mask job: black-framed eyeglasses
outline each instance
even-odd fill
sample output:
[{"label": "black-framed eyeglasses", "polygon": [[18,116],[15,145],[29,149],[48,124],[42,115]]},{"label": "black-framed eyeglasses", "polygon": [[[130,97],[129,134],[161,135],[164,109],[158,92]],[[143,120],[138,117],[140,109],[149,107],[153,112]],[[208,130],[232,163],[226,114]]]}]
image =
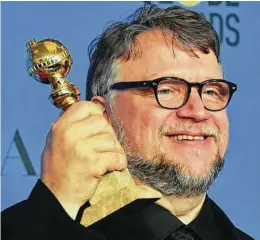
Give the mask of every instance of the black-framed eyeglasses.
[{"label": "black-framed eyeglasses", "polygon": [[169,109],[176,109],[180,108],[186,104],[189,98],[191,91],[191,87],[196,87],[203,103],[205,108],[210,111],[218,111],[222,110],[227,107],[231,99],[233,94],[237,89],[237,85],[231,82],[221,79],[211,79],[204,81],[200,83],[196,82],[189,82],[181,78],[175,77],[163,77],[156,79],[147,81],[125,82],[119,82],[115,83],[110,86],[109,90],[124,90],[136,88],[144,88],[142,89],[148,88],[153,89],[153,93],[159,105],[164,108]]}]

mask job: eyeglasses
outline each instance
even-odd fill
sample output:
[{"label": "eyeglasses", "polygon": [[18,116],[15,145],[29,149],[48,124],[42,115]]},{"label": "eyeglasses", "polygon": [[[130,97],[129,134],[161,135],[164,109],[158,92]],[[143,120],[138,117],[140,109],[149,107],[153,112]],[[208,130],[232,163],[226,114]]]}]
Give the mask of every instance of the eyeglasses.
[{"label": "eyeglasses", "polygon": [[186,104],[189,98],[191,91],[191,87],[196,87],[203,103],[205,108],[210,111],[218,111],[222,110],[227,107],[231,99],[233,94],[237,89],[237,85],[231,82],[225,80],[219,79],[210,79],[200,83],[196,82],[189,82],[181,78],[175,77],[164,77],[148,81],[124,82],[119,82],[115,83],[110,86],[109,90],[124,90],[136,88],[148,93],[149,95],[149,89],[153,88],[153,93],[159,105],[164,108],[169,109],[176,109],[180,108]]}]

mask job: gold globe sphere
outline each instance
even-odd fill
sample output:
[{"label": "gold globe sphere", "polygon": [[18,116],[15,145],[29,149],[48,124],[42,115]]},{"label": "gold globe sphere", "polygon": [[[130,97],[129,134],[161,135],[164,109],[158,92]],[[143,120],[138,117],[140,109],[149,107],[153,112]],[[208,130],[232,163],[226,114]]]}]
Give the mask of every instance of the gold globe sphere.
[{"label": "gold globe sphere", "polygon": [[72,64],[72,60],[68,51],[59,41],[52,39],[47,39],[37,42],[33,39],[28,42],[27,46],[28,58],[29,56],[27,70],[29,75],[34,77],[38,81],[47,84],[49,84],[53,77],[57,78],[61,77],[61,78],[65,77],[69,73]]},{"label": "gold globe sphere", "polygon": [[79,88],[75,85],[71,84],[66,78],[66,76],[69,72],[71,68],[72,64],[72,60],[69,53],[67,49],[63,44],[56,40],[52,39],[45,39],[41,41],[37,42],[33,39],[27,43],[27,71],[29,75],[38,81],[42,83],[51,85],[51,93],[49,97],[51,101],[56,107],[60,108],[64,111],[70,107],[74,103],[80,100],[80,93]]}]

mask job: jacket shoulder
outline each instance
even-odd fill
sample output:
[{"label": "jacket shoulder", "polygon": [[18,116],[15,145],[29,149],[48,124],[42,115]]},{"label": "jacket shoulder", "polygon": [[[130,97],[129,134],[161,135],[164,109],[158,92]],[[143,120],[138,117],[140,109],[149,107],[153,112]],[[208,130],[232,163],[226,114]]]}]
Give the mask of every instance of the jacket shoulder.
[{"label": "jacket shoulder", "polygon": [[31,193],[28,199],[18,203],[4,210],[1,215],[2,225],[2,239],[5,240],[47,240],[58,239],[69,240],[76,239],[81,240],[85,239],[98,240],[104,240],[105,238],[100,234],[84,227],[69,217],[53,194],[39,181],[38,181]]},{"label": "jacket shoulder", "polygon": [[27,208],[28,200],[24,200],[3,210],[1,214],[2,226],[4,223],[5,227],[7,224],[15,223],[16,220],[18,216],[21,216],[23,218],[27,215],[26,212],[28,210]]},{"label": "jacket shoulder", "polygon": [[216,215],[216,219],[219,219],[218,224],[222,226],[223,229],[226,229],[226,231],[230,231],[230,234],[237,240],[254,240],[253,238],[244,232],[240,229],[236,227],[230,219],[224,212],[213,200],[208,197],[208,199],[210,202],[210,203],[215,215]]},{"label": "jacket shoulder", "polygon": [[238,240],[254,240],[253,238],[238,228],[235,227],[234,231],[234,235],[236,236]]},{"label": "jacket shoulder", "polygon": [[[2,239],[10,239],[16,235],[16,233],[21,233],[26,226],[28,227],[28,222],[29,216],[27,204],[28,200],[25,200],[7,208],[1,212],[1,217],[2,235]],[[23,240],[22,235],[21,238]]]}]

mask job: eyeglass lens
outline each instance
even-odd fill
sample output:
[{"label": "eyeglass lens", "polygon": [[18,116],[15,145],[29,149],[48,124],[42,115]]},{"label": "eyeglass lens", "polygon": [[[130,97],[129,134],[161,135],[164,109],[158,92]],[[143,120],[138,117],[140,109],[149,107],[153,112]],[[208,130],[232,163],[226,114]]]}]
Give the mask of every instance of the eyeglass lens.
[{"label": "eyeglass lens", "polygon": [[[164,80],[159,83],[157,89],[157,95],[159,103],[164,107],[171,108],[177,108],[183,105],[187,99],[189,94],[189,88],[188,84],[182,81],[178,80],[174,80],[168,79],[170,80]],[[207,82],[203,87],[201,91],[201,98],[205,107],[210,110],[216,110],[221,109],[225,107],[229,99],[229,87],[227,83],[223,82]]]}]

